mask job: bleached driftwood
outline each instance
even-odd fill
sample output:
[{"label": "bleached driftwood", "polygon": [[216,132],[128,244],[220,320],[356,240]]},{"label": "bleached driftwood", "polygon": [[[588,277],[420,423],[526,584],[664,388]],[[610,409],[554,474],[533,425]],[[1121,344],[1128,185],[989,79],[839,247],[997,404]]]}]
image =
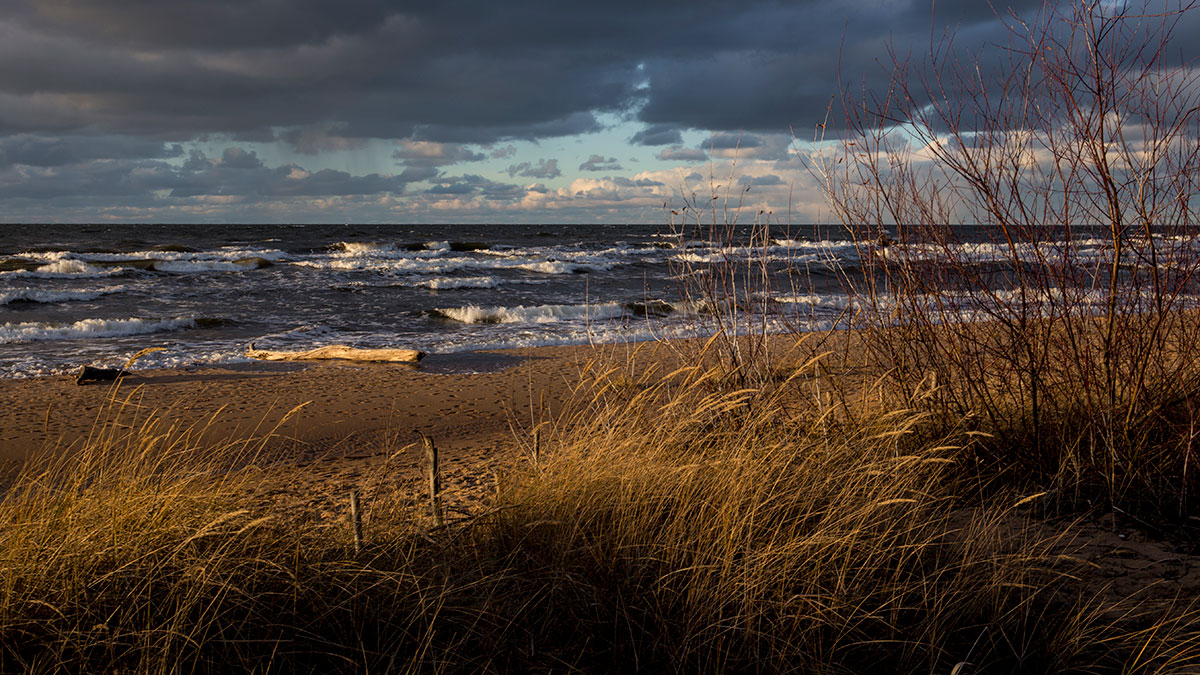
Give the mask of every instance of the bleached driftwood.
[{"label": "bleached driftwood", "polygon": [[305,351],[290,351],[256,350],[252,344],[246,353],[247,357],[263,360],[278,361],[321,360],[337,359],[374,362],[406,362],[415,363],[425,356],[425,352],[405,349],[359,349],[341,345],[327,346]]}]

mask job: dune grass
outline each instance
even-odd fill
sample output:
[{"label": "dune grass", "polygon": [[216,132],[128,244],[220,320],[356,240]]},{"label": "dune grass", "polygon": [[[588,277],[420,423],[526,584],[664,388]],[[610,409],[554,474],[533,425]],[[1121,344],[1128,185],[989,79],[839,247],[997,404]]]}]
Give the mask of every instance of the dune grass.
[{"label": "dune grass", "polygon": [[357,555],[347,524],[295,518],[250,498],[270,436],[219,445],[203,440],[202,428],[176,428],[131,406],[114,406],[84,446],[61,458],[30,466],[5,489],[0,509],[0,671],[9,672],[959,672],[1193,672],[1200,664],[1200,636],[1185,609],[1153,617],[1082,593],[1074,580],[1081,568],[1063,534],[1046,534],[1028,519],[1032,500],[1015,493],[980,499],[960,461],[973,435],[924,440],[913,433],[923,415],[911,409],[828,408],[806,402],[814,362],[793,365],[765,387],[743,388],[730,370],[688,366],[673,372],[589,369],[567,411],[542,427],[539,461],[504,479],[488,510],[468,520],[437,528],[400,491],[369,496],[364,547]]}]

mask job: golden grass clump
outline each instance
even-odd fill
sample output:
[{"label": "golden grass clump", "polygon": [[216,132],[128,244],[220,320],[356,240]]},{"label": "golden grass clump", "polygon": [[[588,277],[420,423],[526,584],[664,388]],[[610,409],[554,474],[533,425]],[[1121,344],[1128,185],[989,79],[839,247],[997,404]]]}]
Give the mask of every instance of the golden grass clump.
[{"label": "golden grass clump", "polygon": [[903,411],[822,435],[820,420],[786,412],[787,386],[772,394],[754,390],[722,391],[709,369],[685,368],[656,381],[646,376],[642,389],[605,387],[606,372],[595,374],[599,395],[562,424],[557,449],[511,497],[519,509],[505,513],[513,537],[520,533],[524,569],[555,569],[554,605],[579,605],[578,593],[595,593],[585,604],[621,614],[613,619],[625,629],[612,639],[612,650],[659,656],[658,668],[705,672],[748,669],[805,672],[835,665],[852,668],[949,669],[962,660],[1070,662],[1069,638],[1037,626],[1037,616],[1055,602],[1057,569],[1050,542],[1003,536],[1001,525],[1014,514],[961,508],[953,494],[956,447],[906,448],[906,435],[918,419]]}]

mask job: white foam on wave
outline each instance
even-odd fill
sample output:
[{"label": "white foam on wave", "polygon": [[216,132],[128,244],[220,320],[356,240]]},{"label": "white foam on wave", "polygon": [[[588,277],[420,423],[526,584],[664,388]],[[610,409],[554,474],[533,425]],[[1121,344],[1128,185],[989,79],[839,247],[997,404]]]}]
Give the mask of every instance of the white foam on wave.
[{"label": "white foam on wave", "polygon": [[394,244],[389,242],[348,242],[344,241],[337,244],[340,249],[340,253],[351,256],[372,255],[383,253],[387,253],[396,252],[397,250]]},{"label": "white foam on wave", "polygon": [[416,285],[434,290],[440,290],[466,288],[494,288],[505,282],[494,277],[486,276],[479,277],[438,277],[421,281]]},{"label": "white foam on wave", "polygon": [[243,271],[257,269],[263,266],[265,259],[259,259],[255,257],[234,261],[223,261],[163,260],[155,261],[153,268],[157,271],[178,274],[213,272]]},{"label": "white foam on wave", "polygon": [[464,257],[446,258],[424,258],[406,256],[393,258],[365,257],[337,257],[329,259],[298,261],[298,266],[316,269],[351,272],[371,272],[387,274],[446,274],[454,271],[480,269],[495,269],[502,266]]},{"label": "white foam on wave", "polygon": [[26,251],[18,253],[17,257],[36,260],[40,260],[48,262],[58,260],[67,259],[72,253],[64,250],[57,250],[55,251]]},{"label": "white foam on wave", "polygon": [[625,314],[625,308],[621,303],[612,302],[590,305],[551,305],[500,307],[486,307],[471,305],[463,307],[437,309],[435,313],[446,318],[463,323],[472,324],[513,324],[518,323],[537,324],[586,319],[605,319],[618,317]]},{"label": "white foam on wave", "polygon": [[596,256],[582,255],[562,260],[532,260],[515,257],[481,256],[423,257],[414,254],[394,257],[352,256],[297,261],[295,265],[316,269],[325,269],[344,272],[369,272],[400,275],[446,275],[454,272],[520,270],[542,274],[555,275],[605,271],[617,265],[617,261]]},{"label": "white foam on wave", "polygon": [[831,300],[831,296],[823,296],[814,294],[798,295],[776,295],[773,294],[765,296],[770,300],[782,304],[794,304],[815,305],[826,304]]},{"label": "white foam on wave", "polygon": [[320,267],[324,261],[332,259],[330,266],[335,269],[347,265],[354,265],[365,268],[395,260],[422,260],[441,257],[453,251],[451,244],[445,241],[426,242],[414,247],[402,247],[390,242],[343,242],[336,243],[331,253],[314,256],[309,262],[314,264],[306,265]]},{"label": "white foam on wave", "polygon": [[89,301],[117,291],[120,287],[111,287],[95,289],[65,290],[59,291],[24,287],[0,291],[0,305],[19,302],[52,303],[78,301]]},{"label": "white foam on wave", "polygon": [[45,251],[20,253],[18,257],[27,258],[49,262],[64,261],[73,261],[85,263],[103,262],[108,263],[155,261],[224,261],[231,262],[239,260],[258,258],[274,262],[285,259],[288,255],[279,249],[263,248],[227,247],[220,250],[202,251],[142,250],[123,253],[78,252],[68,251]]},{"label": "white foam on wave", "polygon": [[439,337],[436,343],[428,345],[427,350],[432,353],[445,352],[449,353],[487,349],[503,349],[587,344],[615,344],[644,342],[665,338],[707,338],[722,331],[740,334],[763,331],[770,333],[780,333],[790,331],[819,331],[845,327],[843,322],[835,325],[832,320],[800,317],[783,321],[772,319],[763,324],[719,328],[710,322],[675,321],[671,322],[641,320],[620,324],[603,322],[586,326],[578,325],[550,330],[537,326],[529,326],[505,332],[489,333],[450,333]]},{"label": "white foam on wave", "polygon": [[195,320],[190,318],[154,319],[129,318],[127,319],[86,319],[67,324],[54,324],[38,322],[10,323],[0,324],[0,344],[8,344],[50,340],[89,339],[145,334],[184,329],[195,327]]},{"label": "white foam on wave", "polygon": [[4,272],[0,272],[0,276],[12,278],[103,278],[117,276],[125,274],[127,270],[121,267],[107,268],[101,268],[90,265],[83,261],[72,259],[60,259],[32,270],[16,270]]},{"label": "white foam on wave", "polygon": [[546,274],[568,274],[598,271],[605,271],[612,268],[612,263],[555,261],[542,261],[534,263],[525,263],[517,265],[517,269]]},{"label": "white foam on wave", "polygon": [[[177,349],[149,354],[139,359],[133,369],[140,370],[202,367],[251,362],[244,354],[244,345],[238,344],[222,349]],[[67,363],[32,355],[18,361],[0,366],[0,376],[18,379],[73,374],[78,370],[79,362]],[[100,367],[116,368],[124,366],[137,350],[124,350],[117,353],[107,353],[99,352],[88,354],[81,361]]]},{"label": "white foam on wave", "polygon": [[728,255],[724,253],[712,253],[708,254],[692,253],[686,253],[676,256],[677,261],[692,263],[716,263],[728,259]]},{"label": "white foam on wave", "polygon": [[[1076,264],[1084,264],[1111,259],[1114,249],[1109,241],[1097,238],[1079,238],[1068,241],[1058,240],[1048,240],[1036,242],[1017,242],[1011,245],[1006,242],[953,242],[945,245],[934,243],[914,243],[886,248],[880,255],[893,261],[944,262],[982,264],[995,263],[1006,264],[1014,261],[1039,264],[1045,260],[1068,260]],[[1147,245],[1144,239],[1135,239],[1123,249],[1122,260],[1132,260],[1142,255],[1142,247]],[[1159,249],[1160,260],[1183,256],[1185,260],[1193,253],[1186,244],[1181,247]]]},{"label": "white foam on wave", "polygon": [[35,269],[35,273],[49,275],[53,274],[66,275],[83,275],[100,274],[105,271],[78,260],[68,259],[62,259]]},{"label": "white foam on wave", "polygon": [[527,247],[523,248],[510,246],[498,245],[482,250],[476,251],[476,253],[497,258],[523,258],[545,256],[545,248],[539,247]]},{"label": "white foam on wave", "polygon": [[675,254],[673,258],[678,262],[705,264],[728,262],[741,262],[747,260],[774,262],[801,263],[834,261],[848,254],[853,247],[843,242],[833,242],[827,241],[809,242],[785,240],[769,246],[741,246],[697,248]]}]

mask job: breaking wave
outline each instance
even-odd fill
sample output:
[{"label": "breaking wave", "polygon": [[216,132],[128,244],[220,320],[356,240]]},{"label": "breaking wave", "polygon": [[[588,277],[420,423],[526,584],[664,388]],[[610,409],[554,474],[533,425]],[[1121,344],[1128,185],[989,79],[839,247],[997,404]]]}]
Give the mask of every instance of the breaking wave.
[{"label": "breaking wave", "polygon": [[416,285],[434,290],[441,290],[467,288],[476,288],[481,289],[494,288],[505,282],[490,276],[480,277],[438,277],[419,281]]},{"label": "breaking wave", "polygon": [[126,273],[128,269],[121,267],[102,267],[89,264],[83,261],[72,259],[60,259],[30,270],[26,269],[0,273],[8,277],[55,278],[102,278],[119,276]]},{"label": "breaking wave", "polygon": [[516,323],[537,324],[586,319],[606,319],[622,316],[625,312],[624,304],[611,302],[592,305],[553,305],[498,307],[484,307],[473,305],[455,308],[440,308],[429,311],[431,315],[467,324],[512,324]]},{"label": "breaking wave", "polygon": [[86,319],[67,324],[54,324],[38,322],[10,323],[0,324],[0,344],[9,344],[53,340],[88,339],[146,334],[194,328],[197,320],[190,318],[156,319],[127,318],[129,319]]},{"label": "breaking wave", "polygon": [[254,270],[272,266],[273,262],[265,258],[255,256],[229,261],[220,261],[206,260],[202,261],[184,260],[154,260],[152,268],[157,271],[176,274]]},{"label": "breaking wave", "polygon": [[397,248],[395,244],[388,242],[351,242],[341,241],[331,247],[333,250],[351,256],[374,255],[381,253],[388,253],[397,252]]},{"label": "breaking wave", "polygon": [[579,274],[600,271],[605,271],[611,268],[613,264],[597,263],[590,263],[559,261],[542,261],[544,262],[522,264],[515,266],[519,269],[546,274]]},{"label": "breaking wave", "polygon": [[90,301],[105,295],[116,292],[118,288],[55,291],[25,287],[3,291],[0,291],[0,305],[20,303],[53,303],[77,301]]},{"label": "breaking wave", "polygon": [[623,317],[661,317],[677,313],[693,313],[696,308],[657,299],[634,302],[610,302],[580,305],[557,304],[528,306],[521,305],[509,307],[497,306],[488,307],[475,305],[453,308],[439,308],[427,312],[432,316],[468,324],[540,324],[575,321],[605,320]]}]

